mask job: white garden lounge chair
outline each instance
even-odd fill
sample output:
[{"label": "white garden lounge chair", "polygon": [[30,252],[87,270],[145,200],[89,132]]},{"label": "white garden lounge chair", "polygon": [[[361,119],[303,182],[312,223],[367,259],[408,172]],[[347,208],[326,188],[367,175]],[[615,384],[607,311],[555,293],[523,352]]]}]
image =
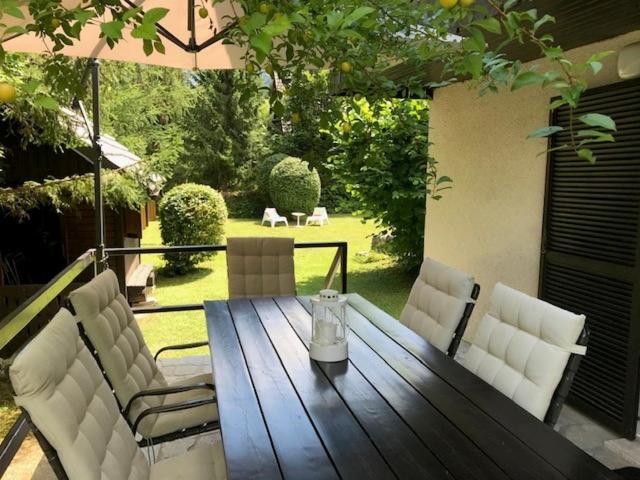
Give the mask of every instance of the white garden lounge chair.
[{"label": "white garden lounge chair", "polygon": [[474,278],[466,273],[426,257],[422,264],[419,275],[414,284],[406,304],[400,316],[400,322],[411,329],[437,348],[452,357],[455,356],[480,290],[479,285],[475,284]]},{"label": "white garden lounge chair", "polygon": [[308,216],[306,220],[306,225],[309,225],[311,223],[319,223],[322,227],[326,221],[327,225],[329,223],[329,219],[327,211],[325,207],[316,207],[313,211],[312,215]]},{"label": "white garden lounge chair", "polygon": [[493,290],[488,311],[480,321],[470,348],[461,362],[466,368],[491,385],[537,418],[550,425],[556,422],[581,358],[586,352],[587,331],[584,326],[586,316],[575,314],[523,293],[498,282]]},{"label": "white garden lounge chair", "polygon": [[283,223],[288,227],[288,221],[286,217],[279,215],[275,208],[265,208],[261,224],[262,226],[266,222],[270,223],[272,228],[278,223]]},{"label": "white garden lounge chair", "polygon": [[116,400],[96,361],[81,338],[75,320],[69,311],[62,308],[47,326],[17,355],[9,371],[12,385],[16,394],[15,401],[27,414],[27,418],[58,479],[81,480],[122,479],[134,480],[205,479],[221,480],[227,477],[223,450],[220,441],[212,447],[196,448],[184,454],[149,465],[129,426],[119,410]]}]

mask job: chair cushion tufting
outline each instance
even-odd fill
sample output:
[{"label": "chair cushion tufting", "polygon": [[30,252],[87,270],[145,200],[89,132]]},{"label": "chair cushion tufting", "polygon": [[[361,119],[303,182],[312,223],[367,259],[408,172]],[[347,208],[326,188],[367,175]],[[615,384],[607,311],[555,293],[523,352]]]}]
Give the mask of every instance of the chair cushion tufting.
[{"label": "chair cushion tufting", "polygon": [[[113,271],[107,270],[70,294],[70,299],[76,312],[76,317],[81,323],[87,336],[97,352],[98,357],[122,407],[126,406],[133,395],[144,390],[167,387],[168,383],[159,369],[145,342],[135,317],[125,297],[120,293],[117,277]],[[147,437],[153,437],[219,419],[215,404],[182,411],[148,416],[138,425],[138,432]],[[197,390],[188,393],[163,396],[145,396],[134,401],[129,414],[129,418],[132,423],[144,409],[156,406],[209,395],[206,390]],[[156,425],[160,418],[164,417],[161,424]],[[188,383],[197,383],[192,378]]]},{"label": "chair cushion tufting", "polygon": [[442,351],[446,352],[450,345],[456,329],[461,321],[466,305],[471,299],[472,291],[475,283],[474,278],[463,272],[426,257],[422,264],[419,275],[413,286],[406,304],[400,316],[400,322],[407,326]]},{"label": "chair cushion tufting", "polygon": [[481,320],[470,348],[462,362],[465,367],[493,386],[523,408],[541,420],[545,417],[554,393],[562,377],[571,353],[576,350],[576,343],[584,327],[585,316],[572,313],[499,283],[495,287],[491,296],[489,311]]},{"label": "chair cushion tufting", "polygon": [[221,442],[216,442],[213,446],[199,447],[192,450],[183,455],[163,460],[151,466],[151,471],[150,480],[222,480],[227,478],[224,454]]},{"label": "chair cushion tufting", "polygon": [[148,479],[150,471],[147,461],[136,443],[129,427],[120,413],[115,399],[98,366],[81,339],[74,319],[70,312],[62,309],[53,319],[17,356],[10,369],[10,378],[17,395],[14,401],[29,413],[32,421],[57,452],[67,475],[71,480],[101,480]]},{"label": "chair cushion tufting", "polygon": [[269,238],[237,237],[227,239],[227,259],[229,298],[265,297],[283,295],[295,295],[296,291],[294,267],[294,238]]}]

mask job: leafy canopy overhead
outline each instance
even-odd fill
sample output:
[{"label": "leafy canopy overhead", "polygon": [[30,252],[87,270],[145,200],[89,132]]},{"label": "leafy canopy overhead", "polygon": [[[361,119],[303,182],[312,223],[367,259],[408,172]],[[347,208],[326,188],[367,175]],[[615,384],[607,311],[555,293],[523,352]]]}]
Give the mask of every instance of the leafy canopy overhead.
[{"label": "leafy canopy overhead", "polygon": [[[421,2],[410,0],[237,0],[224,28],[215,33],[219,41],[241,47],[244,51],[245,68],[248,74],[264,73],[285,80],[302,75],[308,68],[329,69],[344,91],[375,96],[394,94],[402,89],[412,92],[423,89],[414,78],[395,82],[384,74],[386,68],[403,61],[420,71],[433,64],[442,65],[443,75],[439,85],[466,79],[472,79],[481,91],[495,91],[500,88],[549,87],[555,90],[560,98],[551,108],[567,105],[575,110],[586,87],[585,75],[599,73],[606,52],[598,54],[581,63],[572,63],[550,35],[539,34],[540,28],[556,19],[531,7],[531,0],[428,0]],[[53,53],[79,41],[81,31],[89,23],[100,24],[101,34],[110,47],[123,39],[123,30],[128,29],[148,56],[155,51],[164,53],[165,45],[157,26],[169,11],[162,8],[132,8],[120,0],[87,0],[72,8],[64,8],[61,0],[31,0],[28,5],[32,20],[21,26],[6,27],[12,23],[5,19],[24,17],[17,0],[4,0],[0,5],[0,31],[4,30],[3,36],[31,32],[54,41]],[[577,118],[568,143],[559,148],[572,149],[582,158],[593,162],[596,158],[588,147],[591,143],[611,141],[615,125],[610,118],[595,113]],[[505,47],[514,42],[529,42],[537,45],[541,56],[549,60],[552,66],[544,71],[536,67],[528,68],[504,54]],[[281,90],[271,88],[271,105],[276,116],[284,112]],[[198,14],[206,17],[219,0],[203,0]],[[19,84],[20,94],[38,93],[38,86]],[[558,127],[536,131],[531,136],[542,137],[558,132]],[[49,67],[52,76],[64,70],[62,61]],[[0,63],[5,58],[0,47]],[[54,102],[41,100],[53,108]]]}]

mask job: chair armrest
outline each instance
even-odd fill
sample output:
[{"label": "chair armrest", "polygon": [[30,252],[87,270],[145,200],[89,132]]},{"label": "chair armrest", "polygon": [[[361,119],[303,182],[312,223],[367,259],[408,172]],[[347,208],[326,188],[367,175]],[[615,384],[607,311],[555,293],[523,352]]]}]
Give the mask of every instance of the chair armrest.
[{"label": "chair armrest", "polygon": [[156,353],[153,360],[157,360],[158,357],[162,352],[170,350],[177,350],[195,348],[209,345],[208,344],[208,341],[199,341],[201,342],[196,342],[184,344],[180,344],[162,347]]},{"label": "chair armrest", "polygon": [[172,412],[179,411],[216,403],[215,395],[214,398],[191,400],[179,403],[165,405],[153,407],[151,407],[141,412],[134,422],[132,429],[135,435],[140,422],[146,417],[150,415]]},{"label": "chair armrest", "polygon": [[[123,411],[123,416],[128,419],[129,412],[134,401],[140,398],[148,396],[159,396],[201,389],[206,389],[215,392],[215,385],[208,383],[197,383],[195,384],[165,387],[163,388],[151,389],[138,392],[132,396]],[[215,400],[215,395],[213,397]]]}]

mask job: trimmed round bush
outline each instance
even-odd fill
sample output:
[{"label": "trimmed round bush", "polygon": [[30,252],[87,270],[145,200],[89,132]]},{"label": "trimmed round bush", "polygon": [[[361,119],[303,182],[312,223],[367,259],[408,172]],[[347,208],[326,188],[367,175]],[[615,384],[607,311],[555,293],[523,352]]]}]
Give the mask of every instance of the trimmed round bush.
[{"label": "trimmed round bush", "polygon": [[272,169],[281,161],[287,158],[295,158],[288,155],[289,154],[280,153],[276,153],[263,158],[258,167],[258,175],[257,184],[260,191],[264,193],[265,198],[269,200],[269,180]]},{"label": "trimmed round bush", "polygon": [[321,183],[317,169],[310,170],[308,163],[294,157],[290,157],[279,162],[271,171],[269,185],[270,196],[275,206],[281,214],[288,215],[292,212],[299,211],[309,213],[317,206],[321,191]]},{"label": "trimmed round bush", "polygon": [[[158,208],[162,240],[165,245],[191,245],[220,243],[223,238],[224,226],[228,216],[226,204],[221,194],[209,186],[190,183],[185,183],[172,188],[164,195],[159,203]],[[197,253],[168,253],[164,255],[167,264],[164,271],[170,275],[180,275],[192,270],[200,262],[213,256],[214,252],[199,252]]]}]

